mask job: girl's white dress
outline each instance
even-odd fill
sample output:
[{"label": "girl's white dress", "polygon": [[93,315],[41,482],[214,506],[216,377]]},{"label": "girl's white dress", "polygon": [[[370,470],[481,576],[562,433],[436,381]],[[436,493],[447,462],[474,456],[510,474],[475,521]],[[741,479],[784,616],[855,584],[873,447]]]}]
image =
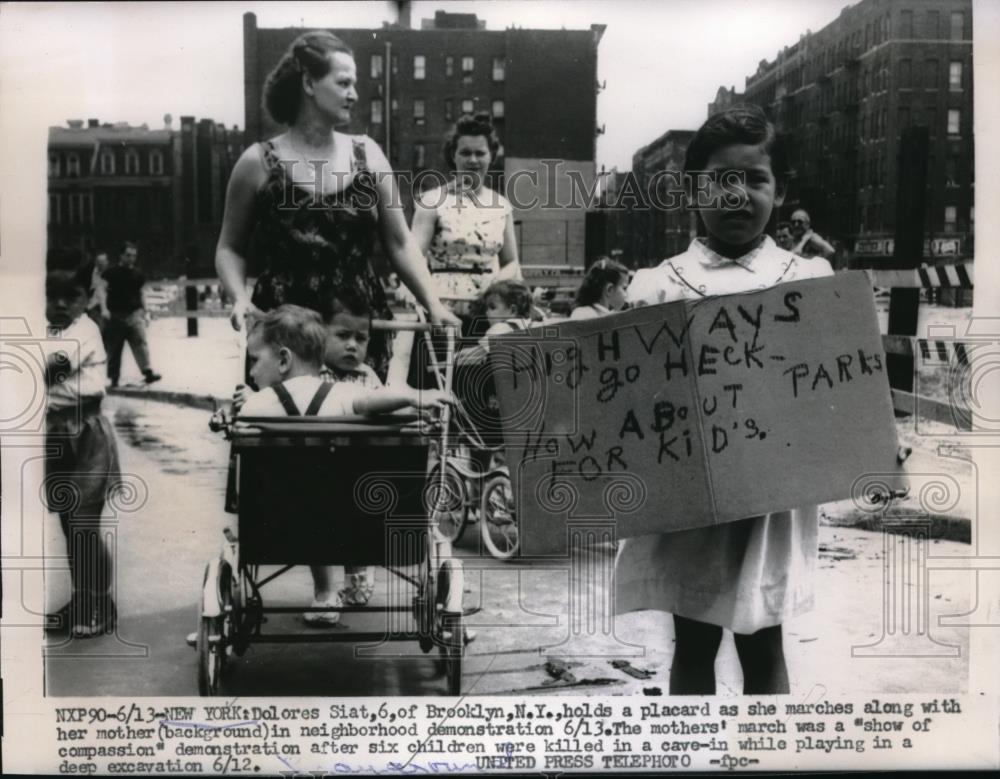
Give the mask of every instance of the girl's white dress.
[{"label": "girl's white dress", "polygon": [[[661,610],[747,634],[780,623],[813,607],[813,582],[818,549],[818,507],[810,506],[708,527],[629,539],[620,545],[616,565],[616,614],[643,609]],[[804,259],[780,248],[767,236],[759,248],[733,261],[718,255],[697,238],[683,254],[664,261],[657,268],[638,270],[629,288],[628,300],[636,306],[766,289],[780,283],[832,275],[830,264],[824,259]]]}]

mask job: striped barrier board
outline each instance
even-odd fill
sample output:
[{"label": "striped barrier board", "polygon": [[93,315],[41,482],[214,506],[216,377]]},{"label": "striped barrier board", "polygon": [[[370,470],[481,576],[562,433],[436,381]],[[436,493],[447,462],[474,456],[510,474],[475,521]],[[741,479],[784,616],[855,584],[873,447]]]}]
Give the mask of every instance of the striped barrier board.
[{"label": "striped barrier board", "polygon": [[968,365],[968,355],[965,343],[952,341],[933,340],[909,336],[891,335],[882,335],[883,349],[888,354],[913,355],[918,348],[924,361],[957,362],[964,365]]},{"label": "striped barrier board", "polygon": [[914,415],[954,427],[959,430],[972,431],[972,416],[967,409],[957,408],[951,404],[911,393],[892,387],[891,392],[894,409],[903,414]]},{"label": "striped barrier board", "polygon": [[868,270],[874,286],[892,288],[943,288],[974,289],[974,263],[966,263],[900,270]]}]

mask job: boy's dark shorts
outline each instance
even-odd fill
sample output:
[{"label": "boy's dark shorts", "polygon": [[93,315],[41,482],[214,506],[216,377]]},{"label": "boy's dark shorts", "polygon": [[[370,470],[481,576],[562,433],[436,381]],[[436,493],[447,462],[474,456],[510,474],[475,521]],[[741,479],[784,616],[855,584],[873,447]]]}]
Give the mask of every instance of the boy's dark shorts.
[{"label": "boy's dark shorts", "polygon": [[117,488],[121,481],[119,456],[112,424],[101,412],[100,400],[85,402],[82,407],[48,412],[46,419],[47,439],[46,472],[44,486],[44,499],[48,510],[56,512],[72,512],[79,507],[103,504],[109,492]]}]

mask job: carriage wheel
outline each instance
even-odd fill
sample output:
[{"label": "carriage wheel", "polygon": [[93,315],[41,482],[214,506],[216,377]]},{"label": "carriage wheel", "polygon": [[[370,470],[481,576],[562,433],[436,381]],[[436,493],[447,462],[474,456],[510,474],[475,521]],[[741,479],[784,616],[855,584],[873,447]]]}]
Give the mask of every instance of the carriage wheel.
[{"label": "carriage wheel", "polygon": [[200,617],[197,639],[197,648],[199,661],[198,676],[198,682],[199,694],[203,696],[215,696],[220,694],[221,688],[221,679],[225,663],[225,649],[222,636],[223,618],[211,617]]},{"label": "carriage wheel", "polygon": [[441,477],[441,463],[437,462],[432,468],[428,476],[428,488],[427,495],[428,511],[437,518],[437,527],[442,536],[453,544],[457,544],[463,534],[468,521],[469,501],[465,481],[455,469],[445,465],[444,478],[443,483]]},{"label": "carriage wheel", "polygon": [[464,650],[464,637],[462,619],[461,613],[445,612],[442,617],[439,649],[448,687],[448,694],[454,696],[460,696],[462,691],[462,669]]},{"label": "carriage wheel", "polygon": [[488,480],[483,490],[481,517],[480,522],[483,541],[492,556],[502,560],[511,559],[519,550],[519,534],[515,515],[513,494],[509,476],[499,474]]}]

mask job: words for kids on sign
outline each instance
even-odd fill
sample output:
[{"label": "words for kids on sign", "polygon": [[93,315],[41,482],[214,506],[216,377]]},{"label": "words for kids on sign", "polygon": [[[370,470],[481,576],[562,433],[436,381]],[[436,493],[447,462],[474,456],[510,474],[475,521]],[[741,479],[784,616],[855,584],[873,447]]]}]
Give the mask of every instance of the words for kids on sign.
[{"label": "words for kids on sign", "polygon": [[613,527],[617,538],[703,526],[857,495],[861,483],[898,484],[896,429],[871,284],[864,273],[848,273],[827,278],[786,283],[763,291],[652,306],[592,320],[570,321],[493,339],[490,354],[524,554],[549,554],[567,551],[573,529]]}]

